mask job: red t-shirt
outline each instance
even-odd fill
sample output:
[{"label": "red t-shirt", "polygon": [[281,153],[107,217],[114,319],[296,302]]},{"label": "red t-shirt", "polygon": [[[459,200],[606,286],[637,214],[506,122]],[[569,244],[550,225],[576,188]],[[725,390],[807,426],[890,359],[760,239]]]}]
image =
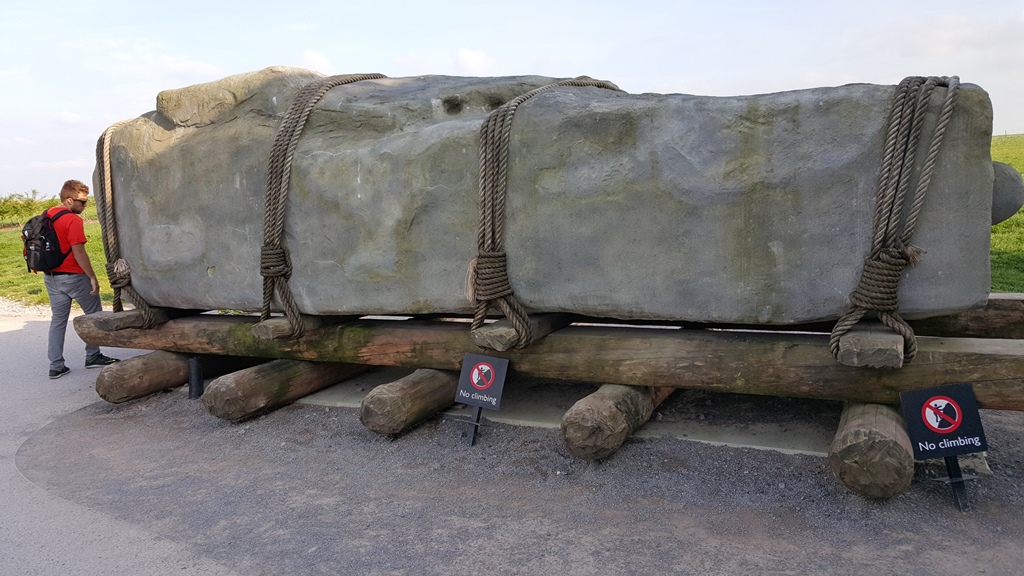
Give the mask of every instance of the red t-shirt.
[{"label": "red t-shirt", "polygon": [[[71,212],[67,213],[55,221],[54,227],[57,234],[62,252],[70,252],[72,246],[76,244],[84,244],[87,240],[84,230],[84,223],[81,217]],[[84,271],[78,263],[73,254],[69,253],[64,262],[52,271],[57,272],[63,272],[77,274],[84,274]],[[47,214],[52,217],[57,213],[63,210],[68,210],[64,206],[58,205],[47,210]]]}]

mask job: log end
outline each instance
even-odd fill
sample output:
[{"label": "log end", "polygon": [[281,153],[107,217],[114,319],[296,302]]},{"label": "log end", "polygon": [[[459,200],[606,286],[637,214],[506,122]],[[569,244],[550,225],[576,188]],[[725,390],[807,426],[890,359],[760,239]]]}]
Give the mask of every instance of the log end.
[{"label": "log end", "polygon": [[398,434],[405,431],[453,403],[458,386],[459,374],[453,371],[443,371],[427,369],[420,369],[400,379],[374,388],[363,399],[360,406],[360,422],[368,429],[376,433],[387,435]]},{"label": "log end", "polygon": [[245,390],[235,385],[229,377],[222,377],[213,380],[209,383],[200,399],[207,410],[211,415],[225,420],[238,421],[255,415],[258,408],[253,408],[264,405],[248,395]]},{"label": "log end", "polygon": [[144,355],[138,356],[104,367],[96,379],[95,389],[100,398],[111,403],[120,403],[144,397],[151,394],[179,386],[188,381],[187,356],[165,351],[157,351]]},{"label": "log end", "polygon": [[570,453],[579,458],[589,460],[597,460],[610,456],[627,440],[632,431],[632,427],[622,412],[613,405],[581,401],[567,411],[561,422],[561,429],[566,447]]},{"label": "log end", "polygon": [[901,415],[894,407],[885,405],[850,403],[844,409],[838,431],[830,448],[827,464],[836,479],[850,490],[867,498],[882,499],[898,495],[909,488],[914,472],[914,462],[913,449]]},{"label": "log end", "polygon": [[909,489],[914,473],[913,454],[907,452],[905,447],[889,438],[865,439],[856,444],[829,454],[828,465],[835,478],[850,490],[865,497],[873,499],[886,499],[902,493]]},{"label": "log end", "polygon": [[406,412],[402,405],[402,399],[388,392],[380,386],[370,391],[363,399],[360,405],[359,420],[367,429],[378,434],[386,435],[397,434],[403,431],[407,426],[407,422],[403,416]]}]

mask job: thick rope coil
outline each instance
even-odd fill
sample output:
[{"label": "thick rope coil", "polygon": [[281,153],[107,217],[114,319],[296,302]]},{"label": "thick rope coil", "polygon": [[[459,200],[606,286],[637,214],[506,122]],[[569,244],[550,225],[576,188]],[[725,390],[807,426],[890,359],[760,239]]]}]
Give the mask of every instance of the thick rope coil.
[{"label": "thick rope coil", "polygon": [[[905,345],[905,361],[911,361],[917,354],[917,344],[913,329],[897,314],[899,284],[906,267],[915,265],[922,258],[923,250],[909,243],[933,174],[937,156],[952,114],[960,84],[958,76],[948,77],[908,77],[898,86],[891,109],[882,165],[879,175],[871,252],[865,263],[860,282],[851,294],[845,311],[834,327],[830,339],[830,351],[838,359],[840,339],[869,311],[875,312],[882,323],[903,337]],[[936,127],[930,141],[927,155],[911,199],[910,208],[905,207],[926,112],[933,92],[937,86],[946,86],[946,92]]]},{"label": "thick rope coil", "polygon": [[526,347],[534,340],[527,313],[515,297],[508,278],[506,256],[504,250],[504,219],[509,146],[513,116],[522,103],[547,90],[560,87],[596,87],[619,91],[618,87],[611,83],[581,76],[574,79],[557,82],[538,88],[514,98],[489,114],[480,128],[480,165],[479,184],[481,215],[478,237],[478,255],[470,270],[473,289],[467,291],[475,301],[475,312],[471,330],[483,327],[489,307],[495,303],[512,324],[518,336],[513,348],[520,349]]},{"label": "thick rope coil", "polygon": [[150,306],[131,285],[131,271],[126,261],[121,257],[116,225],[116,219],[113,206],[113,185],[110,147],[113,133],[127,122],[123,120],[107,128],[97,141],[97,165],[100,189],[94,194],[101,226],[102,241],[107,262],[106,267],[109,281],[114,292],[113,303],[113,312],[123,312],[122,292],[133,304],[143,318],[143,328],[149,328],[155,325],[154,313]]},{"label": "thick rope coil", "polygon": [[263,303],[261,311],[261,322],[269,319],[274,293],[278,294],[291,329],[289,337],[298,339],[304,332],[298,309],[288,284],[291,273],[291,262],[283,246],[284,221],[290,184],[292,159],[304,126],[316,103],[334,87],[363,80],[387,78],[380,74],[352,74],[327,77],[310,83],[299,90],[284,117],[275,137],[268,165],[264,230],[264,244],[261,251],[261,274],[263,278]]}]

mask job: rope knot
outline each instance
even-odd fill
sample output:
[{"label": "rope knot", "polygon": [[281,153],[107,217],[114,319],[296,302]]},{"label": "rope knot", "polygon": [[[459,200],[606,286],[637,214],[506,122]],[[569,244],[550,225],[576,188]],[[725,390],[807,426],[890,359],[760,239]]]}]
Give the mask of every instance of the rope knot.
[{"label": "rope knot", "polygon": [[896,248],[888,248],[879,252],[876,257],[866,259],[860,282],[850,296],[850,302],[853,306],[867,310],[880,311],[898,311],[898,295],[900,279],[907,264],[907,260],[902,251]]},{"label": "rope knot", "polygon": [[912,267],[917,265],[923,258],[925,251],[921,248],[912,244],[908,244],[903,249],[905,257],[907,261],[907,265]]},{"label": "rope knot", "polygon": [[260,267],[261,275],[265,278],[283,277],[286,279],[290,278],[292,269],[288,253],[284,247],[276,246],[262,246],[261,251]]},{"label": "rope knot", "polygon": [[507,258],[505,252],[481,252],[476,259],[474,290],[477,301],[487,302],[514,295],[510,284],[507,271]]},{"label": "rope knot", "polygon": [[115,262],[106,264],[107,273],[111,288],[117,290],[125,288],[131,285],[131,272],[130,267],[126,261],[122,258],[118,258]]}]

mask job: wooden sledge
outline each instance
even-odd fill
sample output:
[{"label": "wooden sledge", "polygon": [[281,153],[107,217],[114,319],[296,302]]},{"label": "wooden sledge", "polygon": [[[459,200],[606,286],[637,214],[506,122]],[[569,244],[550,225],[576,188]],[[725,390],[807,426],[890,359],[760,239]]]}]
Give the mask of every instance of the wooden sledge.
[{"label": "wooden sledge", "polygon": [[[132,312],[104,313],[75,317],[74,326],[86,344],[154,350],[181,355],[225,356],[282,361],[225,376],[202,399],[214,414],[234,420],[250,417],[359,373],[358,366],[401,366],[430,370],[384,388],[360,418],[379,433],[397,434],[455,401],[451,373],[460,369],[463,356],[468,352],[508,357],[512,374],[610,384],[570,409],[562,426],[569,450],[583,458],[608,457],[676,387],[735,393],[838,400],[848,403],[828,463],[838,479],[853,491],[869,497],[888,497],[906,490],[913,472],[913,456],[897,410],[900,392],[959,382],[972,383],[980,408],[1024,411],[1024,294],[998,294],[982,309],[911,323],[919,337],[917,358],[898,369],[876,369],[841,365],[829,354],[827,327],[809,325],[777,328],[685,325],[636,326],[606,324],[594,319],[562,316],[537,318],[535,326],[551,333],[525,350],[498,352],[477,347],[463,318],[415,318],[308,319],[305,335],[297,339],[274,339],[249,316],[201,314],[161,311],[163,322],[151,329],[135,328]],[[104,368],[100,381],[120,381],[120,401],[181,384],[162,370],[142,370],[127,361]],[[113,376],[130,370],[140,393],[125,392],[125,379]],[[492,324],[489,346],[502,337],[503,322]],[[892,345],[883,332],[876,350],[863,351],[867,357]],[[212,406],[233,406],[219,414]],[[333,364],[337,370],[323,370],[325,362]],[[217,396],[231,393],[230,401]]]}]

